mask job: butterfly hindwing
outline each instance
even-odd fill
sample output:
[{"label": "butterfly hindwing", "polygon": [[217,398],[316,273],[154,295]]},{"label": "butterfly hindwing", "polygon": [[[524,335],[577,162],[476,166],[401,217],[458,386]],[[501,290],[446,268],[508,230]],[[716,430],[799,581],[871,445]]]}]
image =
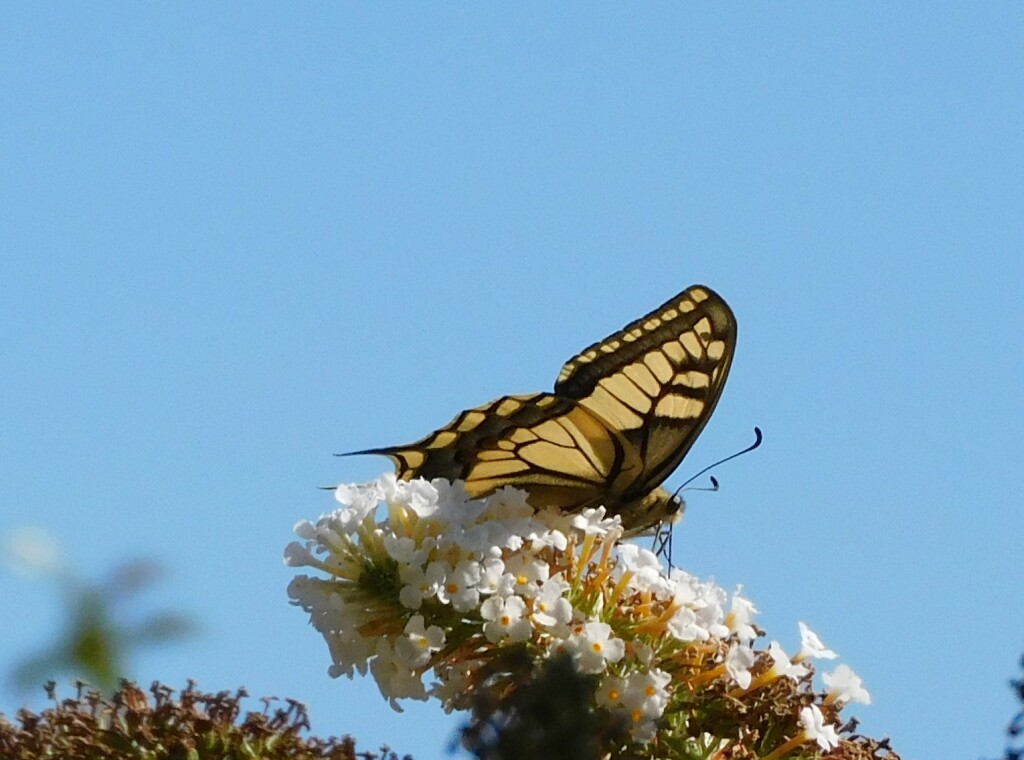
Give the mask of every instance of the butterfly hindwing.
[{"label": "butterfly hindwing", "polygon": [[395,462],[398,476],[407,479],[414,477],[457,479],[465,481],[467,491],[473,496],[483,496],[505,485],[512,485],[529,490],[535,502],[567,507],[599,498],[623,459],[623,443],[603,423],[574,401],[548,393],[502,397],[486,405],[462,412],[446,426],[417,442],[402,446],[358,452],[388,455]]}]

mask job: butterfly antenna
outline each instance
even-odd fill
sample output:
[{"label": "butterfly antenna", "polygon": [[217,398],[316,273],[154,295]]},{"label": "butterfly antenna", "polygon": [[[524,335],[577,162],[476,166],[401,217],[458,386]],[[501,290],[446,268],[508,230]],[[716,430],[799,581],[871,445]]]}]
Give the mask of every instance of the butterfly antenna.
[{"label": "butterfly antenna", "polygon": [[[748,453],[758,448],[763,441],[763,434],[759,427],[754,426],[755,440],[753,444],[742,450],[732,454],[702,469],[692,476],[679,487],[675,493],[676,495],[690,483],[708,471],[738,457]],[[692,489],[693,490],[700,490],[717,491],[719,487],[718,480],[711,476],[712,488]]]},{"label": "butterfly antenna", "polygon": [[[711,485],[710,487],[695,487],[689,488],[686,490],[694,491],[717,492],[720,488],[719,482],[713,475],[709,478]],[[677,495],[682,488],[682,487],[676,490]]]}]

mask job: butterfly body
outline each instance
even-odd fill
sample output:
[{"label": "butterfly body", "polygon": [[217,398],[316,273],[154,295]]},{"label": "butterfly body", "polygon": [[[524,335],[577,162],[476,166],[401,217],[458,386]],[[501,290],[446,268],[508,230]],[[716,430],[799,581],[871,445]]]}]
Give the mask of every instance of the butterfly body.
[{"label": "butterfly body", "polygon": [[725,301],[707,287],[692,286],[641,318],[580,352],[563,366],[553,392],[506,396],[479,407],[464,411],[443,428],[414,443],[357,452],[387,455],[394,461],[399,478],[463,480],[470,496],[483,497],[506,485],[527,491],[529,504],[537,508],[552,506],[571,512],[603,504],[610,514],[618,514],[629,534],[642,533],[679,514],[683,502],[660,486],[687,454],[717,404],[731,364],[736,340],[736,321]]}]

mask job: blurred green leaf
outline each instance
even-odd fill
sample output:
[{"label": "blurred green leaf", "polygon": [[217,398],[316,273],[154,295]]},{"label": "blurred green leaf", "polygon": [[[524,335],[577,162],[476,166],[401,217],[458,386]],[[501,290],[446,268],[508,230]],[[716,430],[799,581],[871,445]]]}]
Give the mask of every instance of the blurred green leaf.
[{"label": "blurred green leaf", "polygon": [[197,627],[191,619],[181,613],[170,611],[152,613],[139,620],[126,619],[131,611],[123,609],[125,602],[152,586],[164,571],[149,560],[137,560],[118,565],[104,584],[93,586],[65,573],[51,575],[64,598],[65,626],[55,633],[53,642],[18,662],[11,670],[11,678],[16,688],[23,691],[36,688],[45,682],[63,675],[79,678],[109,693],[113,691],[121,680],[128,677],[130,655],[139,648],[165,644],[182,639],[195,632]]}]

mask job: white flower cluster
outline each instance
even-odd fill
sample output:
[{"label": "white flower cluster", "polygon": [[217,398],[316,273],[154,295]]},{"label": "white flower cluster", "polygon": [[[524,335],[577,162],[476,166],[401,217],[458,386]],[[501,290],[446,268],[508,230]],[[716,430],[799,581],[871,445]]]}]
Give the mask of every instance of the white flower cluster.
[{"label": "white flower cluster", "polygon": [[[808,657],[835,657],[802,623],[803,648],[792,662],[774,641],[770,650],[772,669],[753,678],[756,609],[747,598],[673,568],[668,574],[652,551],[617,541],[623,533],[618,518],[606,518],[603,508],[570,515],[556,510],[534,512],[520,491],[505,488],[482,500],[470,500],[459,483],[396,480],[390,473],[369,484],[339,486],[335,494],[342,507],[314,522],[302,521],[294,528],[302,540],[288,545],[284,558],[289,566],[316,568],[327,577],[297,576],[288,587],[291,600],[309,613],[312,625],[325,637],[332,659],[331,676],[372,673],[384,697],[398,710],[398,699],[438,697],[446,710],[465,708],[475,689],[480,667],[509,645],[526,646],[537,659],[568,651],[582,672],[599,675],[598,704],[629,716],[634,740],[650,742],[679,682],[658,665],[687,648],[698,647],[707,678],[719,678],[741,690],[756,688],[768,678],[802,679],[808,671],[799,661]],[[832,678],[844,690],[835,701],[865,700],[867,693],[849,668]],[[428,688],[421,679],[431,669],[436,679]],[[820,713],[806,718],[809,727],[821,722]]]}]

